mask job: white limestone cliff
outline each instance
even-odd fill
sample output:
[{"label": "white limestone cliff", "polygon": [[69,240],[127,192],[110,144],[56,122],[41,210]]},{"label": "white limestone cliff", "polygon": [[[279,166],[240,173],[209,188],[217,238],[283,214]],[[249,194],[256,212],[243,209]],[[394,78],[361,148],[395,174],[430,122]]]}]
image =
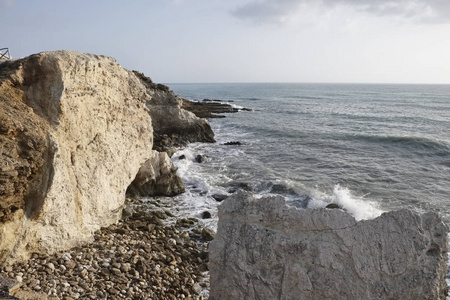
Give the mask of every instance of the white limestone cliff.
[{"label": "white limestone cliff", "polygon": [[217,235],[210,245],[211,300],[256,299],[393,299],[445,299],[447,292],[445,277],[447,272],[448,230],[437,214],[430,213],[419,215],[407,210],[385,213],[376,219],[357,222],[347,213],[339,209],[320,209],[298,210],[286,205],[282,197],[265,197],[259,200],[247,192],[240,192],[226,199],[219,209],[219,221]]},{"label": "white limestone cliff", "polygon": [[[146,161],[157,158],[158,169],[175,172],[170,159],[161,159],[153,150],[153,126],[149,108],[155,93],[160,101],[172,97],[173,92],[154,90],[146,86],[145,82],[133,72],[123,69],[113,58],[70,51],[56,51],[37,54],[20,60],[4,62],[0,65],[0,222],[0,264],[27,258],[32,252],[45,252],[49,253],[79,245],[93,239],[93,231],[117,221],[120,217],[125,198],[125,190],[135,178],[140,168]],[[188,120],[195,126],[210,126],[204,121],[195,117]],[[158,107],[164,109],[164,102]]]}]

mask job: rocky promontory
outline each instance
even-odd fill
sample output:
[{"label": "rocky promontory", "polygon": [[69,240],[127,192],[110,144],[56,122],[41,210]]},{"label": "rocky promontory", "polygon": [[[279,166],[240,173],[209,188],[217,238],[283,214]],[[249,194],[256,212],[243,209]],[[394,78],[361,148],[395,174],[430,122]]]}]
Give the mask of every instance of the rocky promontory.
[{"label": "rocky promontory", "polygon": [[[113,58],[70,51],[56,51],[36,54],[23,59],[0,62],[0,181],[0,265],[28,258],[33,253],[50,253],[82,245],[93,240],[94,232],[119,220],[125,200],[126,190],[136,177],[150,183],[157,194],[173,194],[184,190],[170,160],[163,154],[156,154],[154,143],[155,137],[169,136],[183,142],[203,141],[212,142],[214,137],[208,122],[181,108],[181,98],[164,86],[153,84],[150,79],[140,74],[123,69]],[[154,168],[142,176],[137,176],[140,169],[148,171],[148,166]],[[141,180],[137,185],[137,191],[143,185]]]}]

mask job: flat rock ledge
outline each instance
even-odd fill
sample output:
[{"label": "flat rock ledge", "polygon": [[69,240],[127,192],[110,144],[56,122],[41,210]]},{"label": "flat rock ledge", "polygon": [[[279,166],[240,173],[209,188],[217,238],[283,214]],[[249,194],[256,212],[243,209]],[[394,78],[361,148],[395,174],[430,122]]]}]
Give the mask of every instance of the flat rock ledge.
[{"label": "flat rock ledge", "polygon": [[419,214],[406,210],[385,213],[376,219],[357,222],[352,216],[340,209],[321,209],[299,210],[287,206],[282,197],[267,196],[257,200],[251,193],[240,191],[227,199],[219,208],[218,234],[210,244],[210,277],[211,285],[210,300],[229,299],[366,299],[445,299],[448,289],[445,279],[447,271],[448,229],[436,213]]},{"label": "flat rock ledge", "polygon": [[35,254],[27,261],[0,268],[0,284],[4,283],[17,287],[9,295],[0,293],[0,299],[152,299],[204,299],[203,291],[208,289],[209,281],[204,275],[208,268],[208,253],[205,245],[201,241],[201,229],[197,228],[196,220],[179,219],[174,225],[165,225],[166,214],[161,211],[147,213],[140,210],[127,219],[95,232],[95,241],[87,245],[51,255]]}]

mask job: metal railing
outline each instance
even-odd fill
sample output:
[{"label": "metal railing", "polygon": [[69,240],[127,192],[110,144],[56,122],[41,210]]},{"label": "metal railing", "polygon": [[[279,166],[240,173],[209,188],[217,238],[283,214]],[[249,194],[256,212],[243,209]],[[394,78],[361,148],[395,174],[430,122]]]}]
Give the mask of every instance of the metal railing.
[{"label": "metal railing", "polygon": [[10,56],[9,48],[0,48],[0,60],[9,59],[7,60],[11,59],[11,54]]}]

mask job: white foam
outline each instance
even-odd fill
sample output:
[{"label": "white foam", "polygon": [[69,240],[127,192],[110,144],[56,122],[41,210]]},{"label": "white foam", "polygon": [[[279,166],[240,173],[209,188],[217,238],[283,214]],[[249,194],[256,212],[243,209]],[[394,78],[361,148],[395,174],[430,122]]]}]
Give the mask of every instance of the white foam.
[{"label": "white foam", "polygon": [[363,199],[362,197],[360,198],[353,196],[351,192],[348,188],[342,187],[339,184],[334,187],[333,191],[332,202],[338,204],[348,211],[348,212],[354,216],[357,221],[362,220],[372,219],[377,217],[383,213],[383,211],[377,208],[375,202],[368,201]]}]

